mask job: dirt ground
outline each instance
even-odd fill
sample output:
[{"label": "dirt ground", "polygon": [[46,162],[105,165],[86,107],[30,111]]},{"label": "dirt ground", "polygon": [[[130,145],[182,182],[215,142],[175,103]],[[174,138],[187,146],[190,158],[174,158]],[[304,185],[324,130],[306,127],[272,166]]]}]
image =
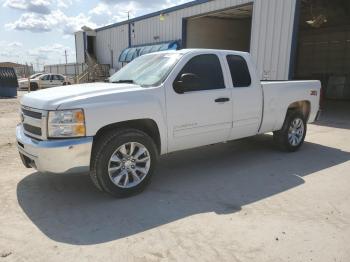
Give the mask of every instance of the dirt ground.
[{"label": "dirt ground", "polygon": [[266,135],[174,154],[162,158],[151,185],[143,194],[127,199],[114,199],[95,190],[86,174],[68,175],[57,175],[41,174],[23,167],[18,156],[15,139],[15,127],[19,119],[19,104],[17,99],[0,99],[0,261],[172,261],[318,261],[350,261],[350,102],[330,104],[319,124],[309,126],[306,142],[300,152],[289,154],[278,151],[274,146],[270,135]]}]

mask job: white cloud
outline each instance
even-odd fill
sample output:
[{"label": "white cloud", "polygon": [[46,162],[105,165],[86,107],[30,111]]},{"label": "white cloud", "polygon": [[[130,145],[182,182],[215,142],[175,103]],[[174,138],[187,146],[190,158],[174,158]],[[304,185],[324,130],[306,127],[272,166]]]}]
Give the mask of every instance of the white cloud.
[{"label": "white cloud", "polygon": [[30,12],[42,14],[48,14],[51,12],[50,7],[52,3],[53,0],[5,0],[4,4],[3,5],[4,7],[8,7],[13,9],[22,10],[28,12]]},{"label": "white cloud", "polygon": [[72,4],[76,1],[81,1],[79,0],[57,0],[57,7],[60,8],[67,8],[72,5],[74,5]]},{"label": "white cloud", "polygon": [[14,41],[16,42],[0,41],[0,56],[3,60],[7,59],[5,60],[19,61],[23,55],[23,47],[22,49],[23,44],[20,42]]},{"label": "white cloud", "polygon": [[68,16],[64,14],[61,10],[53,10],[50,14],[44,15],[45,14],[30,13],[26,13],[22,14],[18,20],[7,24],[4,26],[8,29],[25,30],[33,32],[37,32],[60,31],[66,35],[72,34],[76,31],[80,30],[83,25],[85,25],[93,28],[97,26],[91,21],[91,17],[85,15],[81,13],[76,16]]},{"label": "white cloud", "polygon": [[53,61],[57,61],[61,59],[63,60],[65,51],[67,51],[68,58],[69,57],[73,57],[75,56],[75,52],[69,47],[59,44],[55,44],[47,46],[43,46],[33,49],[27,51],[27,55],[36,59],[38,59],[46,61],[48,60]]},{"label": "white cloud", "polygon": [[103,3],[98,3],[98,5],[91,10],[90,9],[89,14],[98,15],[111,15],[112,13],[112,12],[110,8],[107,4]]},{"label": "white cloud", "polygon": [[126,20],[129,12],[131,18],[163,9],[173,6],[189,2],[189,0],[155,0],[151,1],[147,0],[135,0],[131,1],[125,0],[103,0],[94,7],[94,8],[89,11],[89,15],[93,15],[93,20],[98,21],[98,25],[118,22]]},{"label": "white cloud", "polygon": [[8,47],[12,48],[16,48],[21,47],[24,45],[20,42],[14,41],[16,42],[12,42],[8,44]]}]

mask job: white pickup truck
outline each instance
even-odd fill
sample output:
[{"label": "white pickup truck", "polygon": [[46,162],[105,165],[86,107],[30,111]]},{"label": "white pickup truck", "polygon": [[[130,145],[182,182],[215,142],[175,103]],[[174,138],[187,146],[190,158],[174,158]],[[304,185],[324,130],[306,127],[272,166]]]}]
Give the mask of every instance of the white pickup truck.
[{"label": "white pickup truck", "polygon": [[178,51],[168,51],[149,54],[139,57],[112,76],[109,83],[94,83],[52,88],[25,95],[21,102],[21,115],[22,121],[17,127],[18,148],[25,167],[33,167],[42,172],[58,173],[71,172],[88,172],[97,188],[118,197],[133,194],[142,190],[148,183],[155,168],[159,155],[181,150],[257,135],[273,131],[275,140],[279,146],[287,151],[296,151],[303,144],[306,133],[307,124],[316,120],[319,109],[320,81],[285,81],[261,82],[257,77],[254,66],[248,53],[218,50],[192,49],[185,49]]}]

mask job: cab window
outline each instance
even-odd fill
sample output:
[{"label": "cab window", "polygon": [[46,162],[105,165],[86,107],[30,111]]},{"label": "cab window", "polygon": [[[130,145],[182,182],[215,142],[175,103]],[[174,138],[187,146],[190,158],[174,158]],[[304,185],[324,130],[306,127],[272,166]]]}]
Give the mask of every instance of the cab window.
[{"label": "cab window", "polygon": [[225,86],[222,69],[219,58],[214,54],[205,54],[199,55],[194,57],[188,61],[179,74],[175,80],[175,82],[178,82],[184,74],[191,74],[195,75],[200,84],[195,87],[189,87],[183,92],[189,92],[207,90],[224,89]]},{"label": "cab window", "polygon": [[251,78],[248,66],[245,59],[242,57],[238,55],[227,55],[227,60],[229,67],[234,88],[245,87],[249,87],[251,84]]}]

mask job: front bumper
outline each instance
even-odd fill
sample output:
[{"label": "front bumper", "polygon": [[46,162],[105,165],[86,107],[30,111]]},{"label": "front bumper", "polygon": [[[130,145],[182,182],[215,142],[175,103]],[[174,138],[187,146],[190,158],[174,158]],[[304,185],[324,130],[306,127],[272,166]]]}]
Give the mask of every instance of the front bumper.
[{"label": "front bumper", "polygon": [[42,141],[30,138],[24,134],[23,126],[21,124],[16,127],[17,146],[23,163],[26,167],[32,167],[36,169],[40,172],[59,173],[67,173],[84,172],[89,171],[93,137],[88,137],[73,139],[66,139],[48,140]]}]

